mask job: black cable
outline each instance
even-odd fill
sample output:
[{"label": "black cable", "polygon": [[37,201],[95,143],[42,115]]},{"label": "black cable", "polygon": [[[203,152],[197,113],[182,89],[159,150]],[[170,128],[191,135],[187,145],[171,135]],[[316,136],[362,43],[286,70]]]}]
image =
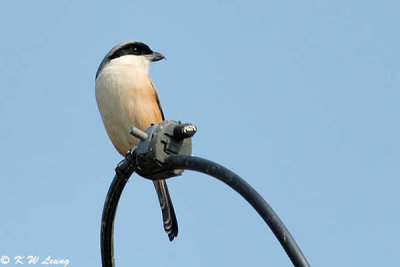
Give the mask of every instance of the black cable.
[{"label": "black cable", "polygon": [[[171,155],[164,161],[164,167],[168,169],[185,169],[192,170],[204,173],[214,177],[225,183],[245,198],[250,203],[269,226],[285,250],[295,267],[296,266],[310,266],[291,235],[277,215],[264,199],[245,181],[240,177],[228,169],[214,162],[204,159],[196,157],[180,155]],[[101,230],[101,243],[102,267],[114,267],[113,234],[115,216],[119,200],[123,190],[128,180],[136,167],[132,154],[127,154],[125,159],[116,167],[116,173],[107,195],[103,211]]]},{"label": "black cable", "polygon": [[225,183],[237,192],[248,201],[264,220],[268,225],[283,247],[292,262],[295,266],[309,266],[309,264],[298,246],[288,230],[278,216],[274,211],[258,192],[253,189],[246,181],[228,169],[214,162],[202,158],[190,156],[178,155],[171,155],[164,162],[166,168],[171,169],[187,169],[204,173],[214,177]]},{"label": "black cable", "polygon": [[123,190],[128,180],[134,171],[135,166],[133,163],[132,156],[131,154],[127,154],[125,159],[117,166],[116,170],[116,174],[109,189],[104,206],[103,211],[101,229],[101,245],[102,267],[114,267],[114,258],[113,239],[114,221],[116,212],[119,200]]}]

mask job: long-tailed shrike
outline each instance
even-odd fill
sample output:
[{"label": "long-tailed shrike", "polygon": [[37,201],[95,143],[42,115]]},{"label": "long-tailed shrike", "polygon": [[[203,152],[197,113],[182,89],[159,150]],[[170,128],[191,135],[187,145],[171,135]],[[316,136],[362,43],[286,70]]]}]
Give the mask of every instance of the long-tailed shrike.
[{"label": "long-tailed shrike", "polygon": [[[161,53],[153,52],[145,43],[134,41],[129,41],[117,45],[105,56],[98,69],[96,75],[96,84],[95,88],[98,107],[106,130],[111,141],[118,152],[123,155],[139,143],[138,139],[129,134],[130,127],[134,126],[142,130],[146,129],[153,123],[157,123],[164,120],[164,116],[157,91],[152,81],[148,75],[149,67],[152,62],[164,59],[164,57]],[[154,185],[157,192],[162,212],[164,224],[164,228],[171,241],[178,235],[178,225],[174,210],[165,180],[154,181]]]}]

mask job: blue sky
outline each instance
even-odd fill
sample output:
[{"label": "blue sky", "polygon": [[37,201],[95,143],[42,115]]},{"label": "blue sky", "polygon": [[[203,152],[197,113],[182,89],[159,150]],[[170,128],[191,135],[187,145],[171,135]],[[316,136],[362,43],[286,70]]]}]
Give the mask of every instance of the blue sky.
[{"label": "blue sky", "polygon": [[[280,216],[313,266],[395,266],[397,262],[400,217],[399,212],[400,143],[399,108],[400,99],[399,34],[399,1],[209,1],[87,1],[3,1],[0,5],[0,30],[2,38],[0,45],[0,185],[2,189],[0,196],[0,256],[35,255],[70,260],[70,266],[100,266],[100,221],[104,200],[120,156],[113,148],[104,130],[94,98],[94,78],[99,63],[112,46],[124,40],[141,40],[168,59],[154,64],[150,73],[159,93],[166,118],[195,123],[199,130],[194,139],[194,154],[218,162],[238,173],[262,194]],[[117,266],[290,266],[290,261],[267,226],[240,196],[218,181],[201,174],[186,171],[183,176],[169,181],[169,186],[179,222],[180,231],[177,239],[170,243],[162,228],[161,215],[152,182],[134,175],[124,191],[117,214],[115,230],[115,253]]]}]

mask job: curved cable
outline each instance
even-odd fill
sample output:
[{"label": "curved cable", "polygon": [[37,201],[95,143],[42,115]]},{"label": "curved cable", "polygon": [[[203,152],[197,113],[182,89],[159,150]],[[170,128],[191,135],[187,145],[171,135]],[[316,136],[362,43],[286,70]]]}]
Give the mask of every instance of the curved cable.
[{"label": "curved cable", "polygon": [[116,174],[108,191],[103,210],[102,218],[101,231],[101,245],[102,267],[115,267],[114,258],[113,238],[114,222],[115,216],[119,200],[123,190],[127,182],[134,171],[135,165],[131,159],[132,154],[127,154],[126,159],[120,162],[116,169]]},{"label": "curved cable", "polygon": [[164,162],[166,168],[171,169],[186,169],[200,172],[215,177],[229,186],[237,192],[248,201],[268,225],[279,241],[294,265],[295,266],[309,266],[308,262],[292,236],[278,216],[274,211],[258,192],[251,187],[245,180],[228,169],[216,163],[199,157],[179,155],[171,155]]},{"label": "curved cable", "polygon": [[[228,169],[214,162],[198,157],[178,155],[171,155],[164,161],[164,167],[171,169],[186,169],[201,172],[216,178],[228,185],[248,201],[264,220],[268,225],[279,241],[294,265],[295,266],[309,266],[309,264],[290,233],[274,211],[258,192],[253,189],[246,181]],[[101,230],[101,245],[102,267],[114,267],[113,235],[114,221],[119,200],[123,190],[128,180],[136,167],[132,158],[132,154],[127,154],[126,159],[119,164],[116,169],[116,173],[107,195],[103,211]]]}]

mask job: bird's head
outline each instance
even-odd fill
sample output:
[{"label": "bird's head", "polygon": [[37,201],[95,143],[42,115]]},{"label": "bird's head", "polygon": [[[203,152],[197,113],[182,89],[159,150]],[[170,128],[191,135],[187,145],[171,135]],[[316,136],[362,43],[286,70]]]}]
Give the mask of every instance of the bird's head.
[{"label": "bird's head", "polygon": [[96,78],[103,68],[108,64],[113,63],[130,64],[138,66],[148,70],[150,66],[151,62],[159,61],[166,58],[160,53],[155,52],[150,49],[148,45],[138,41],[128,41],[119,44],[115,46],[110,50],[101,63],[98,69],[96,74]]}]

